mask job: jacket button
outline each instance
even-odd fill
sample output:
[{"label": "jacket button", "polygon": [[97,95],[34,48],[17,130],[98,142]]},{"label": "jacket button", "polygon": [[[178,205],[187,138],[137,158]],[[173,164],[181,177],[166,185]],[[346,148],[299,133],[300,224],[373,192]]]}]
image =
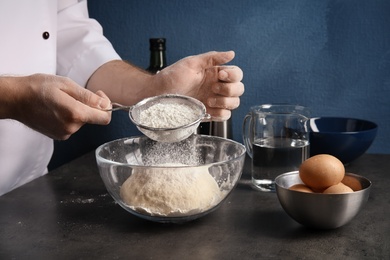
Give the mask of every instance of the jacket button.
[{"label": "jacket button", "polygon": [[45,31],[45,33],[44,31],[42,35],[43,39],[47,40],[50,36],[49,32]]}]

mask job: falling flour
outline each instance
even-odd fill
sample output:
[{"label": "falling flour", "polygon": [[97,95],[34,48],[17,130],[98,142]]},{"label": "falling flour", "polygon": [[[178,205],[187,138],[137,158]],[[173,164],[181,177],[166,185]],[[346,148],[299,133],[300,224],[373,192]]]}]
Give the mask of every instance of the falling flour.
[{"label": "falling flour", "polygon": [[195,109],[187,105],[176,103],[157,103],[146,109],[141,111],[139,117],[139,123],[144,126],[156,128],[174,128],[186,125],[191,123],[195,121],[199,118],[199,115]]}]

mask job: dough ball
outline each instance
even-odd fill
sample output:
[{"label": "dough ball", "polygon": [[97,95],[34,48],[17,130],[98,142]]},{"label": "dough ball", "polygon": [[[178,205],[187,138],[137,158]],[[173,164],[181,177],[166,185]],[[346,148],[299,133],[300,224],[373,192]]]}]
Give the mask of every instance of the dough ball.
[{"label": "dough ball", "polygon": [[204,211],[219,203],[221,192],[214,178],[210,175],[207,167],[184,167],[182,168],[139,168],[135,169],[131,176],[124,182],[120,190],[120,194],[124,202],[138,211],[149,213],[150,215],[169,216],[180,216]]}]

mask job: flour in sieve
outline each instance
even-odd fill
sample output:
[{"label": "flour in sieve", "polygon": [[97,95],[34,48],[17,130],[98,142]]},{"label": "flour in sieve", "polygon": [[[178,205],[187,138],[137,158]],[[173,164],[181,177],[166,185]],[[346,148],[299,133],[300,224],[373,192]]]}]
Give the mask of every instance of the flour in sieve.
[{"label": "flour in sieve", "polygon": [[148,127],[159,128],[174,128],[186,125],[196,121],[199,117],[196,110],[189,106],[183,104],[173,103],[157,103],[146,109],[140,112],[139,121],[140,124]]}]

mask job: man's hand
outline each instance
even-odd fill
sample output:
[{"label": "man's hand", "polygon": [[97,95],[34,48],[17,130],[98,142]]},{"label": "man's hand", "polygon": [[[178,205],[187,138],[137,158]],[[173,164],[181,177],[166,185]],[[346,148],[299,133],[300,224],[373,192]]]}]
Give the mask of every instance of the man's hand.
[{"label": "man's hand", "polygon": [[183,59],[166,68],[155,76],[154,84],[165,93],[176,93],[191,96],[200,100],[205,104],[209,113],[214,121],[220,121],[227,120],[231,115],[231,111],[239,106],[240,102],[240,97],[244,92],[244,86],[242,82],[243,74],[242,70],[236,66],[222,66],[234,58],[234,51],[227,52],[210,52],[194,56],[190,56]]},{"label": "man's hand", "polygon": [[109,123],[111,119],[111,113],[102,110],[110,107],[110,101],[106,95],[100,91],[94,93],[78,85],[68,78],[43,74],[35,74],[30,76],[20,77],[4,77],[0,78],[0,88],[8,93],[0,98],[3,102],[0,112],[0,117],[18,120],[31,128],[55,139],[65,140],[78,130],[81,126],[87,123],[104,125]]}]

